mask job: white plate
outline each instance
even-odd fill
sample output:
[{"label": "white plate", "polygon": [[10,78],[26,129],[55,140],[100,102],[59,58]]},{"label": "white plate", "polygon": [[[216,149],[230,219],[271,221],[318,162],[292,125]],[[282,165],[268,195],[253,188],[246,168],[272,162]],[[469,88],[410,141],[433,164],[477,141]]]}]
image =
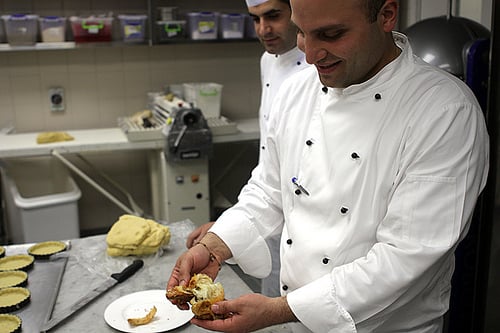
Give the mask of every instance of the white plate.
[{"label": "white plate", "polygon": [[[180,310],[167,299],[165,290],[148,290],[125,295],[109,304],[104,313],[104,320],[112,327],[123,332],[145,332],[152,333],[168,331],[181,326],[188,322],[193,317],[193,313],[189,310]],[[157,312],[152,321],[145,325],[133,326],[128,323],[127,319],[130,318],[144,317],[150,311],[153,306],[156,306]]]}]

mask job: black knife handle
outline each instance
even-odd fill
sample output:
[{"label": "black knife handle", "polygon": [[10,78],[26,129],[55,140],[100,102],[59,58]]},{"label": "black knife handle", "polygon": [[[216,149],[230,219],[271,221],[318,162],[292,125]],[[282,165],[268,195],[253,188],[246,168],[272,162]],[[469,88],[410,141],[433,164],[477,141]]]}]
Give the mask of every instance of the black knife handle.
[{"label": "black knife handle", "polygon": [[124,281],[134,274],[136,272],[142,267],[144,263],[142,259],[137,259],[133,261],[133,263],[126,267],[122,272],[118,273],[114,273],[110,276],[119,282],[117,283],[120,283]]}]

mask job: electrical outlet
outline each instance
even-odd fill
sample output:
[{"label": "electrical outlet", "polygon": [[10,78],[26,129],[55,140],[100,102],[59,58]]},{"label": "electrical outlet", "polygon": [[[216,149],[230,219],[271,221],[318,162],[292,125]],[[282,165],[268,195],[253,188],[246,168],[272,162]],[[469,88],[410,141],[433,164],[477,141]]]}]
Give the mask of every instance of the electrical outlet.
[{"label": "electrical outlet", "polygon": [[58,88],[50,88],[49,91],[49,99],[50,107],[52,112],[64,112],[65,110],[64,89],[60,87],[56,87]]}]

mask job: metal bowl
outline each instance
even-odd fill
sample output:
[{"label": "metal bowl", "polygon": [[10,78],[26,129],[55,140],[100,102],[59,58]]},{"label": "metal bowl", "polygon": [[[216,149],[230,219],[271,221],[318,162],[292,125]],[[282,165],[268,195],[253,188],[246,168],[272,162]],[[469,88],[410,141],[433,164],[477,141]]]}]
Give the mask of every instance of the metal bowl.
[{"label": "metal bowl", "polygon": [[465,69],[464,60],[464,53],[466,48],[475,40],[485,38],[489,38],[490,34],[489,30],[480,24],[467,18],[450,16],[448,15],[422,20],[409,27],[405,32],[408,37],[414,53],[427,62],[445,70],[459,77],[463,78]]}]

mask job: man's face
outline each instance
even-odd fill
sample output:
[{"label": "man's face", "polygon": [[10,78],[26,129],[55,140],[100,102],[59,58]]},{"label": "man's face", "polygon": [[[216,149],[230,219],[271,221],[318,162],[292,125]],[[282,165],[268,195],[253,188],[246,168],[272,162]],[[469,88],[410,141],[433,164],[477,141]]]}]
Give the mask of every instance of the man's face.
[{"label": "man's face", "polygon": [[305,52],[307,62],[316,66],[320,80],[327,87],[344,88],[348,86],[366,81],[374,75],[391,60],[394,53],[394,45],[388,34],[394,27],[397,4],[395,0],[388,0],[379,13],[377,21],[369,22],[363,0],[291,0],[292,12],[292,20],[299,30],[300,48]]},{"label": "man's face", "polygon": [[296,44],[296,36],[297,28],[291,23],[291,9],[287,4],[277,0],[270,0],[259,5],[248,8],[249,13],[253,19],[256,33],[266,51],[272,54],[282,54],[294,48]]}]

